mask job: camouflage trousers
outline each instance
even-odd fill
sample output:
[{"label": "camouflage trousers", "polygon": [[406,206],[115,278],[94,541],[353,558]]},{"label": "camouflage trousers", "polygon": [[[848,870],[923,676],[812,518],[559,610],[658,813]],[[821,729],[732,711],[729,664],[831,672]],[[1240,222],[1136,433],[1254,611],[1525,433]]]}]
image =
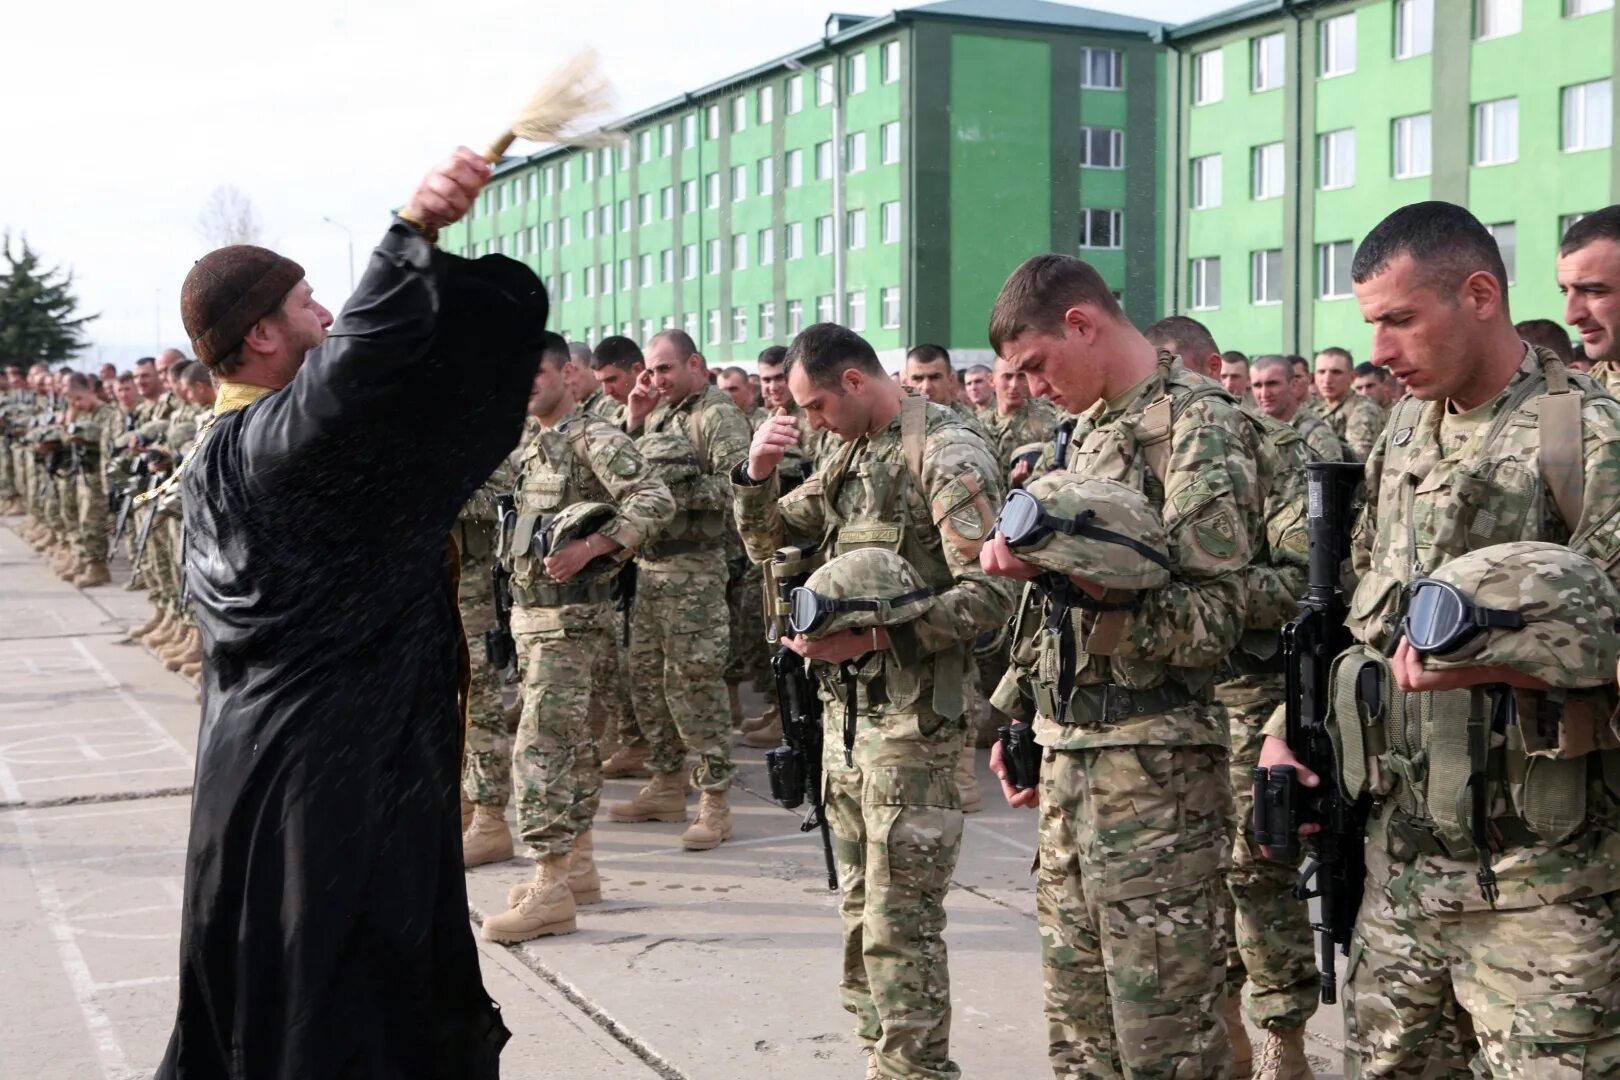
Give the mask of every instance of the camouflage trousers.
[{"label": "camouflage trousers", "polygon": [[1041,934],[1050,1063],[1058,1080],[1103,1080],[1126,1077],[1136,1080],[1224,1080],[1230,1069],[1230,1049],[1223,1020],[1225,935],[1221,917],[1221,873],[1230,858],[1231,796],[1223,747],[1146,745],[1049,752],[1041,781],[1037,917]]},{"label": "camouflage trousers", "polygon": [[18,456],[9,442],[0,443],[0,501],[19,496],[23,493],[18,481],[17,464]]},{"label": "camouflage trousers", "polygon": [[728,558],[728,575],[726,591],[730,631],[728,660],[724,672],[724,681],[730,685],[750,681],[754,690],[763,693],[773,692],[774,684],[770,666],[770,654],[764,637],[763,568],[750,562],[744,554],[740,559]]},{"label": "camouflage trousers", "polygon": [[963,743],[964,726],[921,709],[910,714],[861,715],[853,768],[845,765],[842,741],[843,707],[835,701],[826,703],[825,799],[840,887],[844,958],[841,991],[844,1008],[856,1017],[856,1036],[874,1048],[879,1072],[894,1080],[955,1080],[961,1072],[949,1055],[951,1007],[946,947],[942,937],[946,922],[944,902],[960,851],[964,822],[953,774]]},{"label": "camouflage trousers", "polygon": [[105,488],[99,464],[87,464],[76,486],[77,507],[75,537],[76,550],[82,560],[97,562],[106,561],[108,557],[108,519]]},{"label": "camouflage trousers", "polygon": [[1253,769],[1258,765],[1265,724],[1283,697],[1282,676],[1245,676],[1217,687],[1216,696],[1227,708],[1230,742],[1229,773],[1235,808],[1232,866],[1226,875],[1227,984],[1228,994],[1240,994],[1247,981],[1246,1015],[1261,1029],[1303,1027],[1316,1010],[1320,987],[1307,906],[1291,893],[1297,868],[1263,858],[1253,839]]},{"label": "camouflage trousers", "polygon": [[488,664],[484,643],[484,633],[497,625],[488,563],[469,560],[462,565],[458,604],[467,641],[471,669],[463,792],[470,801],[489,807],[505,808],[511,796],[512,740],[505,723],[502,696],[501,673]]},{"label": "camouflage trousers", "polygon": [[1351,945],[1345,995],[1346,1079],[1435,1077],[1552,1078],[1556,1080],[1620,1076],[1620,892],[1523,909],[1430,912],[1423,908],[1424,879],[1410,864],[1393,862],[1376,832],[1368,844],[1366,890]]},{"label": "camouflage trousers", "polygon": [[633,615],[630,660],[637,723],[648,746],[648,765],[657,774],[683,771],[689,750],[700,758],[691,779],[702,791],[723,792],[729,788],[735,769],[731,759],[731,721],[723,676],[728,646],[724,569],[651,570],[641,566]]}]

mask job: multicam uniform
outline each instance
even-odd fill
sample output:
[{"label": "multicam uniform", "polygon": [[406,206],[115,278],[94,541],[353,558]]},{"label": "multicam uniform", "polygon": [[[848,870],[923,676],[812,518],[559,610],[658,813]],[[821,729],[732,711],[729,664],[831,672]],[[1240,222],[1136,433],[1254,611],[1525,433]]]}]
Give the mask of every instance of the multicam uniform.
[{"label": "multicam uniform", "polygon": [[1383,429],[1384,417],[1382,410],[1371,399],[1351,391],[1337,405],[1330,405],[1324,400],[1321,404],[1321,417],[1343,442],[1351,456],[1347,460],[1365,462]]}]

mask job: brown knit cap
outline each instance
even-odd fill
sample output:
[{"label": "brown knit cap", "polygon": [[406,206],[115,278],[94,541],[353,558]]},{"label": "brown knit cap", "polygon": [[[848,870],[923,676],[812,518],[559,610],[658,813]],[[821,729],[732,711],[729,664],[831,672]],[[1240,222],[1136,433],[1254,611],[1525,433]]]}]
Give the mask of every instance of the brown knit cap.
[{"label": "brown knit cap", "polygon": [[279,307],[287,293],[306,277],[302,266],[265,248],[252,245],[234,245],[217,249],[196,262],[186,277],[181,289],[181,311],[183,323],[198,360],[210,367],[237,348],[255,323]]}]

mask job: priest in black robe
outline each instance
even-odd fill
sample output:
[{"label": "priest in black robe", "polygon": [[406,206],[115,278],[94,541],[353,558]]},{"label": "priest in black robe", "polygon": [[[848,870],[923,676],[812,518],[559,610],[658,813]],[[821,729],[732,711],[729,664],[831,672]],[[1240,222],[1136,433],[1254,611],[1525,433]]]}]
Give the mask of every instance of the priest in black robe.
[{"label": "priest in black robe", "polygon": [[458,618],[451,530],[459,509],[518,441],[547,307],[542,285],[525,266],[495,255],[471,262],[435,249],[436,230],[465,214],[490,172],[478,155],[464,149],[429,175],[376,247],[358,287],[336,322],[314,299],[298,264],[259,247],[236,246],[209,253],[192,268],[182,291],[183,316],[198,356],[220,382],[216,414],[182,471],[187,581],[203,642],[202,716],[184,887],[178,1017],[158,1080],[494,1080],[507,1031],[483,986],[465,898],[457,796],[467,653]]}]

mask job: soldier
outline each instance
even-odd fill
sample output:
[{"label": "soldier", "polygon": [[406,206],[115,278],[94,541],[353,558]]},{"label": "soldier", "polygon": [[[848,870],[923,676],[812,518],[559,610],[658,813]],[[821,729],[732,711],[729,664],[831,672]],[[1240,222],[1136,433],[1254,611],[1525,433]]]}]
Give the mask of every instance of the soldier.
[{"label": "soldier", "polygon": [[1254,404],[1251,388],[1249,359],[1242,353],[1235,351],[1226,351],[1221,354],[1221,362],[1219,380],[1228,394],[1250,405]]},{"label": "soldier", "polygon": [[[1620,557],[1620,406],[1593,381],[1518,339],[1507,310],[1507,273],[1493,236],[1465,209],[1440,201],[1403,206],[1364,238],[1351,265],[1352,283],[1364,318],[1373,326],[1372,361],[1389,369],[1406,390],[1367,464],[1365,505],[1351,540],[1357,580],[1347,623],[1358,643],[1336,665],[1337,678],[1355,684],[1375,675],[1388,695],[1378,717],[1398,718],[1380,744],[1365,725],[1335,713],[1335,741],[1346,739],[1343,778],[1351,795],[1370,794],[1378,808],[1367,824],[1365,891],[1354,930],[1345,994],[1347,1077],[1426,1076],[1425,1069],[1499,1076],[1620,1075],[1620,1032],[1611,1003],[1620,938],[1620,799],[1602,778],[1620,769],[1606,721],[1614,707],[1614,686],[1556,689],[1515,669],[1461,660],[1441,670],[1427,665],[1400,628],[1408,585],[1466,554],[1509,541],[1539,540],[1565,544],[1614,572]],[[1266,738],[1263,765],[1297,764],[1281,738]],[[1473,1040],[1450,1018],[1461,1006]],[[1580,651],[1566,641],[1560,649],[1573,667]]]},{"label": "soldier", "polygon": [[163,383],[157,371],[155,357],[142,357],[133,364],[133,374],[136,386],[142,400],[139,418],[141,423],[158,418],[152,414],[163,394]]},{"label": "soldier", "polygon": [[934,403],[950,408],[960,416],[966,425],[988,445],[993,446],[993,440],[974,410],[962,400],[959,383],[947,350],[940,345],[924,343],[911,348],[907,353],[904,369],[904,383]]},{"label": "soldier", "polygon": [[593,406],[598,415],[622,425],[624,417],[623,411],[644,368],[644,357],[641,349],[627,337],[611,336],[603,339],[589,359],[589,366],[600,387],[603,397],[594,399]]},{"label": "soldier", "polygon": [[[680,839],[686,850],[711,850],[732,835],[727,795],[735,769],[731,757],[730,725],[723,679],[729,630],[724,618],[726,573],[724,535],[728,527],[726,477],[747,454],[751,431],[746,419],[723,391],[709,385],[706,363],[688,334],[673,329],[661,331],[649,342],[645,368],[627,405],[627,427],[670,488],[678,509],[669,528],[639,551],[637,595],[632,617],[630,660],[637,722],[647,743],[652,779],[631,802],[612,804],[609,816],[617,822],[685,821],[686,753],[699,755],[691,781],[701,792],[698,816]],[[644,448],[657,437],[657,452]]]},{"label": "soldier", "polygon": [[1315,362],[1315,384],[1319,394],[1323,416],[1347,447],[1353,461],[1364,462],[1383,428],[1384,418],[1382,409],[1369,399],[1353,392],[1352,385],[1354,363],[1349,352],[1339,347],[1330,347],[1318,353]]},{"label": "soldier", "polygon": [[62,576],[81,589],[109,583],[107,507],[103,465],[103,446],[108,435],[120,426],[116,407],[100,400],[92,386],[89,376],[75,373],[69,380],[68,442],[72,448],[74,487],[74,543],[76,559]]},{"label": "soldier", "polygon": [[[764,634],[763,574],[761,568],[749,559],[733,525],[727,529],[726,544],[728,575],[726,592],[730,630],[728,659],[724,675],[733,726],[743,730],[744,745],[760,748],[774,747],[780,743],[780,730],[763,730],[769,727],[757,721],[752,726],[744,715],[740,695],[741,682],[748,679],[756,692],[774,697],[774,686]],[[751,432],[756,430],[769,414],[763,409],[754,405],[754,393],[743,368],[732,366],[719,371],[717,384],[733,401],[749,420]]]},{"label": "soldier", "polygon": [[1203,324],[1187,316],[1169,316],[1151,325],[1143,332],[1143,336],[1152,344],[1179,357],[1185,369],[1191,373],[1219,381],[1221,373],[1223,358],[1211,334]]},{"label": "soldier", "polygon": [[1587,214],[1567,230],[1560,244],[1557,262],[1557,282],[1565,300],[1563,319],[1578,332],[1585,359],[1592,364],[1591,375],[1613,393],[1620,384],[1620,204]]},{"label": "soldier", "polygon": [[[1057,1077],[1228,1076],[1232,1056],[1224,1023],[1224,974],[1211,958],[1224,955],[1222,873],[1230,863],[1232,798],[1227,769],[1225,716],[1210,696],[1217,665],[1236,649],[1246,618],[1249,561],[1262,542],[1261,493],[1246,420],[1216,386],[1183,370],[1132,327],[1099,273],[1077,258],[1046,254],[1024,262],[1003,285],[990,320],[990,346],[1028,377],[1031,389],[1078,416],[1067,468],[1075,475],[1117,481],[1142,493],[1161,516],[1169,544],[1168,584],[1118,599],[1081,574],[1027,589],[1010,671],[996,698],[1007,710],[1034,696],[1038,742],[1047,749],[1038,790],[1016,791],[1008,781],[998,745],[991,760],[1011,806],[1041,806],[1037,895],[1051,1061]],[[998,533],[985,544],[980,563],[992,574],[1028,582],[1038,574]],[[1107,612],[1086,611],[1084,603],[1108,605]]]},{"label": "soldier", "polygon": [[773,415],[789,415],[795,418],[798,430],[798,441],[786,448],[780,474],[787,480],[786,487],[791,488],[809,477],[825,457],[835,453],[838,447],[837,439],[829,438],[826,431],[812,426],[789,392],[785,367],[786,347],[772,346],[762,351],[757,360],[765,409]]},{"label": "soldier", "polygon": [[988,418],[993,414],[996,404],[996,396],[993,384],[993,376],[991,368],[983,364],[974,364],[964,370],[962,379],[963,391],[968,403],[983,422],[988,422]]},{"label": "soldier", "polygon": [[[1398,388],[1385,369],[1366,362],[1356,365],[1353,387],[1355,393],[1365,396],[1377,404],[1387,417],[1388,411],[1398,397]],[[1568,339],[1565,335],[1565,348],[1568,349]]]},{"label": "soldier", "polygon": [[957,412],[908,393],[884,373],[870,344],[849,330],[825,322],[808,328],[792,343],[787,364],[790,392],[812,423],[848,447],[825,462],[809,481],[783,496],[778,466],[799,435],[795,418],[775,415],[756,432],[747,462],[733,473],[738,524],[751,558],[763,562],[787,544],[818,544],[827,558],[872,545],[901,554],[932,593],[934,605],[913,623],[810,640],[788,634],[784,643],[811,661],[824,700],[826,807],[834,837],[844,934],[843,1001],[870,1056],[866,1076],[948,1080],[961,1074],[949,1055],[950,998],[943,933],[943,902],[960,847],[963,819],[952,767],[961,758],[969,646],[974,638],[1006,617],[1007,589],[979,571],[975,559],[1001,499],[1000,467]]},{"label": "soldier", "polygon": [[1251,385],[1258,407],[1270,418],[1293,427],[1300,435],[1316,460],[1341,461],[1348,459],[1348,452],[1343,443],[1319,413],[1308,408],[1295,396],[1299,386],[1287,357],[1271,354],[1256,357],[1251,370]]},{"label": "soldier", "polygon": [[[677,507],[625,432],[579,408],[563,372],[572,362],[564,339],[546,331],[530,406],[541,430],[520,449],[516,487],[516,513],[505,546],[512,564],[513,632],[526,656],[522,709],[512,766],[516,778],[519,832],[537,866],[535,883],[512,890],[509,909],[483,921],[484,938],[508,943],[575,930],[575,905],[600,900],[600,880],[594,865],[591,829],[601,790],[599,746],[587,720],[594,662],[599,655],[612,655],[617,622],[608,603],[615,568],[671,521]],[[474,821],[488,813],[481,804]]]},{"label": "soldier", "polygon": [[[999,356],[994,363],[994,407],[985,423],[991,438],[991,446],[1004,470],[1014,470],[1013,455],[1035,443],[1043,443],[1050,439],[1061,417],[1056,409],[1045,399],[1030,395],[1026,378]],[[1015,487],[1028,476],[1030,466],[1025,465],[1011,481]]]},{"label": "soldier", "polygon": [[1289,354],[1285,357],[1292,370],[1291,380],[1294,398],[1301,408],[1320,414],[1320,400],[1317,387],[1311,375],[1309,363],[1304,357]]}]

